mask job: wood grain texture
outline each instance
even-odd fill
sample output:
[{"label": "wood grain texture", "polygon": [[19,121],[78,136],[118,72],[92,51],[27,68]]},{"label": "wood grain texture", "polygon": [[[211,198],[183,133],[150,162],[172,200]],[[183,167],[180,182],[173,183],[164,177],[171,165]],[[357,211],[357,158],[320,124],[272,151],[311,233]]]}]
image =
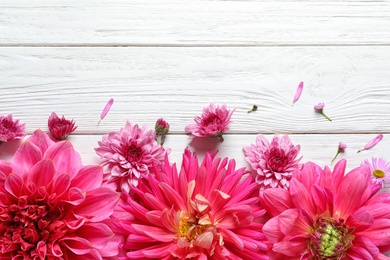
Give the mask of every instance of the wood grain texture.
[{"label": "wood grain texture", "polygon": [[[77,134],[100,134],[123,127],[126,119],[142,124],[154,125],[156,118],[163,117],[169,121],[175,134],[184,133],[184,127],[211,102],[219,104],[226,103],[231,109],[235,108],[230,133],[390,133],[390,119],[385,111],[390,111],[390,47],[288,47],[226,48],[171,48],[0,48],[2,82],[0,100],[0,114],[12,113],[22,121],[27,123],[29,133],[38,128],[46,129],[47,118],[52,111],[76,120],[78,127]],[[100,113],[110,96],[116,100],[106,119],[97,127]],[[313,106],[319,102],[326,102],[325,112],[334,120],[330,122],[314,111]],[[300,100],[292,107],[292,101],[297,85],[301,80],[305,82],[304,90]],[[253,104],[259,104],[259,109],[255,113],[246,114]]]},{"label": "wood grain texture", "polygon": [[140,0],[125,1],[121,0],[87,1],[68,0],[64,1],[38,0],[34,1],[24,0],[3,0],[0,4],[0,44],[5,45],[87,45],[94,46],[103,44],[119,46],[123,45],[136,46],[155,45],[206,46],[213,45],[217,46],[300,45],[381,45],[390,43],[390,36],[388,29],[390,25],[390,3],[386,1],[293,1],[221,1],[181,0],[148,1]]}]

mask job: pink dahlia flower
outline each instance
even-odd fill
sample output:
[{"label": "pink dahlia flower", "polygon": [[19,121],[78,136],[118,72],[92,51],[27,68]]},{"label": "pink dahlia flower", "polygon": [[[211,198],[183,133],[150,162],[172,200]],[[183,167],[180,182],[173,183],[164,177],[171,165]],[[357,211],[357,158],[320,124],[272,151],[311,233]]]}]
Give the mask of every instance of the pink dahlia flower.
[{"label": "pink dahlia flower", "polygon": [[385,160],[382,158],[374,158],[374,156],[370,162],[368,159],[364,160],[361,164],[361,166],[365,166],[369,168],[371,173],[371,178],[373,183],[376,184],[380,185],[380,187],[384,187],[384,182],[389,182],[390,180],[390,163]]},{"label": "pink dahlia flower", "polygon": [[99,141],[99,147],[95,149],[96,153],[102,158],[103,164],[106,168],[105,173],[107,181],[115,183],[119,192],[122,188],[129,192],[131,186],[137,186],[140,179],[144,176],[150,173],[150,169],[154,167],[160,167],[164,160],[164,158],[168,151],[158,144],[155,138],[155,132],[152,130],[147,131],[146,127],[140,128],[137,124],[133,125],[128,121],[124,127],[118,132],[111,132],[104,136],[103,137],[102,141]]},{"label": "pink dahlia flower", "polygon": [[260,193],[261,204],[267,209],[272,218],[263,227],[264,234],[272,245],[273,259],[382,259],[389,259],[382,254],[390,249],[390,194],[376,194],[377,189],[373,191],[369,169],[365,167],[358,167],[345,175],[346,161],[341,159],[335,166],[332,173],[327,166],[323,169],[311,162],[305,164],[302,170],[294,171],[289,190],[281,189],[267,189]]},{"label": "pink dahlia flower", "polygon": [[208,107],[204,108],[201,116],[196,116],[194,120],[197,123],[188,125],[185,127],[185,131],[195,136],[200,137],[216,136],[220,136],[228,130],[230,130],[228,126],[231,122],[231,117],[234,111],[227,110],[227,105],[215,106],[212,102]]},{"label": "pink dahlia flower", "polygon": [[256,143],[243,148],[246,160],[256,173],[256,181],[260,184],[260,189],[273,188],[279,187],[287,189],[292,175],[292,172],[300,167],[299,161],[302,159],[297,157],[300,151],[300,146],[298,145],[294,146],[291,142],[290,138],[286,135],[282,137],[276,136],[272,139],[271,143],[262,135],[258,135],[256,139]]},{"label": "pink dahlia flower", "polygon": [[119,197],[115,191],[101,187],[103,173],[100,166],[82,166],[80,156],[73,148],[71,143],[65,141],[55,143],[45,134],[38,130],[22,144],[15,154],[11,162],[0,161],[0,259],[67,259],[71,260],[86,259],[100,259],[104,256],[116,256],[118,250],[110,243],[114,233],[103,221],[110,216]]},{"label": "pink dahlia flower", "polygon": [[23,124],[19,123],[19,120],[13,120],[12,114],[8,114],[10,115],[4,116],[0,115],[0,143],[6,142],[12,140],[20,139],[26,135],[25,130],[25,124]]},{"label": "pink dahlia flower", "polygon": [[139,186],[133,189],[134,197],[124,192],[124,200],[122,207],[129,213],[127,219],[120,223],[126,238],[122,248],[126,252],[127,259],[269,259],[264,255],[266,248],[262,231],[264,210],[258,205],[258,185],[254,183],[251,175],[243,179],[244,169],[235,170],[235,163],[233,159],[228,163],[227,159],[214,159],[214,155],[206,154],[203,164],[199,165],[197,157],[186,150],[183,156],[182,167],[180,173],[166,161],[163,172],[146,176]]},{"label": "pink dahlia flower", "polygon": [[58,140],[62,140],[66,139],[66,137],[77,129],[77,126],[75,126],[75,122],[72,120],[68,120],[63,115],[60,119],[55,112],[54,113],[53,111],[48,120],[48,127],[51,134],[54,138]]}]

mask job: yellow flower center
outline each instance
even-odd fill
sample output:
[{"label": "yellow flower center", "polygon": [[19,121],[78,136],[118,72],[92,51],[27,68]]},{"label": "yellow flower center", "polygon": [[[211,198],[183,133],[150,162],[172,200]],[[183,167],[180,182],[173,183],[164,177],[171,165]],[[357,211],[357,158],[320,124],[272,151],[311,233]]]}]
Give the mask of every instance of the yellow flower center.
[{"label": "yellow flower center", "polygon": [[372,173],[374,177],[378,178],[382,178],[385,177],[385,172],[379,169],[375,169]]},{"label": "yellow flower center", "polygon": [[199,223],[197,218],[192,216],[183,216],[180,221],[179,224],[178,232],[181,237],[186,237],[189,241],[194,240],[206,230],[211,225],[203,225]]}]

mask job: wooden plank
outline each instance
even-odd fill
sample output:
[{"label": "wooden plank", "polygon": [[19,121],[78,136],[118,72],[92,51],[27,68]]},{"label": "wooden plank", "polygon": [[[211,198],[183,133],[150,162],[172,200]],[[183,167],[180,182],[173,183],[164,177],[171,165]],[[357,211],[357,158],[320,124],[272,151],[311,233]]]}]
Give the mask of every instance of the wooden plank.
[{"label": "wooden plank", "polygon": [[[137,123],[152,126],[157,118],[164,117],[171,123],[173,133],[184,133],[184,126],[193,122],[193,118],[201,113],[202,108],[213,102],[217,104],[225,103],[235,111],[230,133],[390,133],[390,119],[387,113],[390,109],[390,47],[257,47],[253,48],[0,48],[0,66],[2,73],[0,103],[0,114],[12,113],[23,122],[27,123],[29,133],[38,128],[46,129],[47,119],[52,111],[75,119],[78,125],[77,134],[105,133],[122,127],[127,119]],[[100,112],[110,97],[114,98],[115,102],[108,116],[97,126]],[[325,112],[334,120],[330,122],[314,111],[313,106],[319,102],[326,102]],[[305,81],[305,86],[301,99],[292,107],[292,100],[299,81]],[[255,113],[246,114],[253,104],[259,104],[259,109]]]},{"label": "wooden plank", "polygon": [[34,1],[24,0],[3,0],[0,4],[0,44],[5,45],[109,45],[144,45],[216,46],[301,45],[345,45],[390,44],[390,1],[296,1],[292,2],[270,1],[225,1],[177,0],[151,1],[138,0],[126,1],[121,0],[87,1],[68,0],[64,1],[38,0]]}]

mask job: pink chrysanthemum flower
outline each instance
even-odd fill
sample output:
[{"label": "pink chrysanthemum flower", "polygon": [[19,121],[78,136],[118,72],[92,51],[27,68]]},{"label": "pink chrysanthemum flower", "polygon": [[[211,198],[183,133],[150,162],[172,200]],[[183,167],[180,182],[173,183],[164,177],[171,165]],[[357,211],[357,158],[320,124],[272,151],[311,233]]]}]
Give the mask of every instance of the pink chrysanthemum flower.
[{"label": "pink chrysanthemum flower", "polygon": [[[123,208],[131,214],[119,224],[122,228],[126,238],[122,248],[126,253],[127,259],[269,259],[264,254],[266,246],[263,242],[262,225],[265,212],[258,204],[258,186],[250,175],[243,179],[244,169],[235,170],[235,163],[233,159],[228,163],[227,159],[214,159],[214,155],[206,154],[204,162],[200,166],[197,157],[186,150],[184,154],[181,170],[179,174],[175,167],[166,162],[162,173],[146,176],[133,191],[134,197],[124,192]],[[126,217],[123,213],[121,217]]]},{"label": "pink chrysanthemum flower", "polygon": [[384,182],[386,182],[390,181],[390,163],[385,160],[382,158],[375,158],[373,157],[371,161],[367,159],[362,162],[361,166],[365,166],[369,168],[371,172],[371,178],[373,183],[376,184],[380,185],[382,187],[384,186]]},{"label": "pink chrysanthemum flower", "polygon": [[298,145],[294,146],[287,134],[282,137],[276,135],[272,140],[271,143],[262,135],[258,135],[256,139],[256,143],[243,148],[246,160],[250,165],[255,172],[256,170],[256,181],[260,184],[260,189],[273,188],[279,187],[287,189],[292,175],[292,172],[300,167],[299,161],[303,157],[297,158],[300,151],[300,146]]},{"label": "pink chrysanthemum flower", "polygon": [[26,135],[25,130],[25,124],[21,124],[18,120],[13,120],[12,114],[8,114],[10,115],[4,116],[0,115],[0,144],[7,141],[19,139],[25,136]]},{"label": "pink chrysanthemum flower", "polygon": [[366,167],[358,167],[345,175],[346,161],[341,159],[335,166],[332,173],[327,166],[323,169],[311,162],[305,164],[302,170],[294,171],[289,190],[281,189],[267,189],[260,193],[261,204],[267,209],[272,218],[264,225],[263,230],[264,234],[271,243],[272,259],[284,260],[313,259],[388,259],[383,253],[390,249],[390,194],[375,194],[379,190],[372,187],[370,170]]},{"label": "pink chrysanthemum flower", "polygon": [[99,141],[99,147],[95,149],[96,153],[103,159],[103,165],[106,166],[105,174],[108,182],[115,183],[119,192],[122,188],[129,192],[131,186],[137,186],[140,178],[148,174],[149,174],[151,167],[160,167],[168,151],[158,144],[155,138],[155,134],[154,130],[147,130],[146,127],[140,128],[137,124],[133,125],[129,122],[118,132],[111,132],[104,136],[103,137],[102,141]]},{"label": "pink chrysanthemum flower", "polygon": [[66,139],[66,137],[77,129],[77,125],[76,127],[75,124],[74,120],[68,120],[63,115],[60,119],[55,112],[54,113],[53,111],[48,120],[48,127],[51,134],[56,140],[62,140]]},{"label": "pink chrysanthemum flower", "polygon": [[38,130],[22,144],[15,154],[11,162],[0,161],[0,259],[63,259],[67,260],[100,259],[104,256],[114,256],[119,252],[111,244],[114,233],[103,221],[110,216],[119,197],[117,193],[101,186],[103,176],[101,166],[82,166],[80,156],[73,148],[71,143],[65,141],[55,143],[45,134]]},{"label": "pink chrysanthemum flower", "polygon": [[209,106],[204,108],[201,116],[196,116],[194,120],[195,120],[195,124],[186,125],[185,130],[186,132],[198,137],[218,136],[222,136],[222,134],[229,130],[228,126],[231,122],[231,117],[234,111],[228,110],[226,105],[216,106],[212,102]]}]

